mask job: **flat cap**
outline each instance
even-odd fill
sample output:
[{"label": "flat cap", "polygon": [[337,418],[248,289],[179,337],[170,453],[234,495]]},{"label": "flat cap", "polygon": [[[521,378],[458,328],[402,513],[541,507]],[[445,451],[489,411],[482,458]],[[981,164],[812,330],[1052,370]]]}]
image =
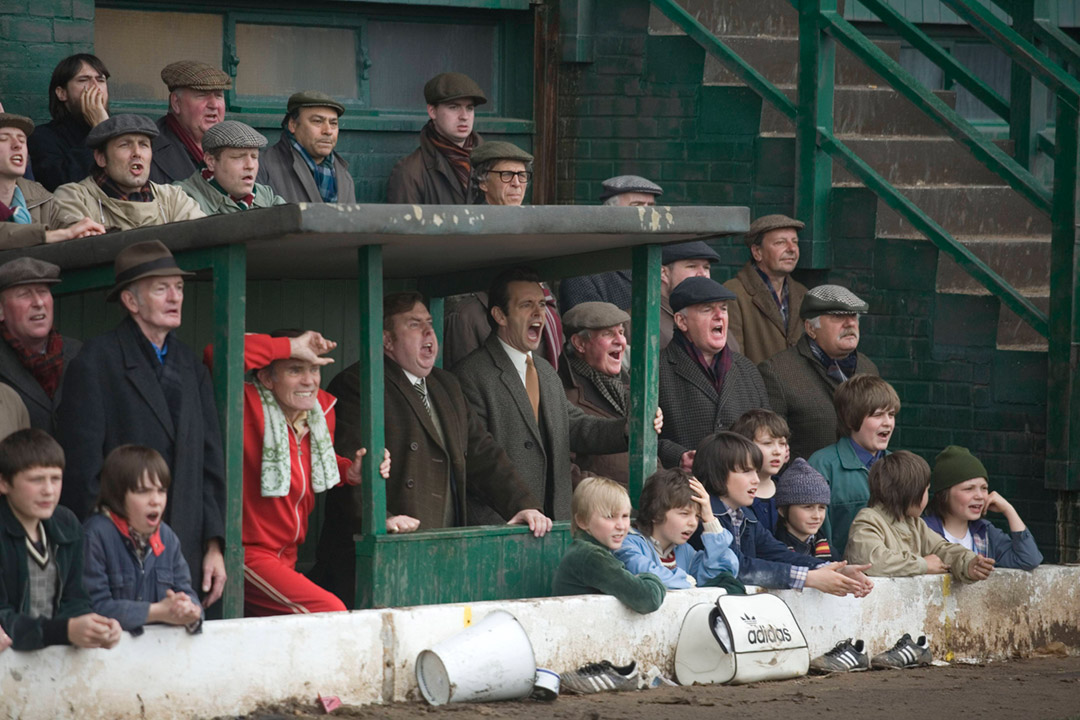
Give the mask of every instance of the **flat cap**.
[{"label": "flat cap", "polygon": [[602,201],[620,194],[631,192],[650,194],[658,197],[663,194],[662,188],[655,183],[643,177],[634,175],[623,175],[606,179],[602,184],[603,191],[598,198]]},{"label": "flat cap", "polygon": [[770,214],[758,218],[753,221],[744,237],[745,244],[749,246],[756,245],[764,234],[773,230],[789,228],[801,229],[805,226],[803,222],[781,214]]},{"label": "flat cap", "polygon": [[702,241],[693,241],[689,242],[662,246],[662,264],[667,265],[678,260],[701,259],[707,259],[711,262],[718,262],[721,258],[709,245]]},{"label": "flat cap", "polygon": [[291,113],[300,108],[307,107],[328,107],[334,109],[339,117],[345,113],[345,106],[341,103],[325,93],[315,90],[307,90],[295,93],[288,98],[287,105],[287,113]]},{"label": "flat cap", "polygon": [[470,159],[473,166],[491,160],[515,160],[530,163],[534,160],[533,156],[512,143],[501,141],[490,141],[482,143],[471,152]]},{"label": "flat cap", "polygon": [[673,312],[678,312],[683,309],[693,305],[732,300],[736,299],[735,293],[711,278],[700,276],[685,278],[671,293],[669,300]]},{"label": "flat cap", "polygon": [[464,74],[454,72],[440,73],[428,81],[424,87],[424,96],[427,104],[432,105],[467,97],[473,99],[475,105],[481,105],[487,102],[486,96],[474,80]]},{"label": "flat cap", "polygon": [[31,118],[25,116],[12,113],[0,112],[0,127],[14,127],[22,130],[28,137],[34,131],[35,125]]},{"label": "flat cap", "polygon": [[584,330],[591,330],[608,328],[630,321],[630,315],[612,303],[596,301],[591,301],[576,304],[562,316],[562,323],[566,334],[571,335]]},{"label": "flat cap", "polygon": [[60,269],[57,265],[34,258],[24,256],[0,265],[0,291],[15,286],[30,284],[54,284],[60,282]]},{"label": "flat cap", "polygon": [[189,88],[197,90],[225,90],[231,88],[232,81],[228,74],[221,70],[205,63],[192,60],[182,60],[170,64],[163,68],[160,75],[170,92],[179,88]]},{"label": "flat cap", "polygon": [[223,148],[262,148],[268,143],[267,138],[248,125],[238,121],[227,120],[217,123],[204,133],[201,143],[204,152],[210,152]]},{"label": "flat cap", "polygon": [[114,260],[114,272],[115,284],[106,297],[106,301],[116,301],[124,289],[137,280],[148,277],[192,276],[196,273],[184,271],[178,267],[170,250],[159,240],[152,240],[132,244],[122,249]]},{"label": "flat cap", "polygon": [[808,291],[804,297],[800,309],[800,318],[805,319],[811,319],[824,314],[858,314],[868,312],[868,304],[846,288],[838,285],[820,285]]},{"label": "flat cap", "polygon": [[101,148],[112,138],[127,134],[135,133],[145,135],[152,139],[159,135],[158,129],[154,122],[145,116],[133,114],[119,114],[112,116],[95,126],[86,137],[86,145],[91,148]]}]

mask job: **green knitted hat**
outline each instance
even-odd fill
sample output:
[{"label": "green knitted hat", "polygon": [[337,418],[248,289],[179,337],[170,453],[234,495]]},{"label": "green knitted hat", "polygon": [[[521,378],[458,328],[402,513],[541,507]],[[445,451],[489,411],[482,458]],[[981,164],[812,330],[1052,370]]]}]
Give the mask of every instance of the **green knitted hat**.
[{"label": "green knitted hat", "polygon": [[937,455],[931,475],[930,493],[931,497],[938,492],[975,478],[988,478],[987,470],[981,461],[971,454],[967,448],[954,445],[949,445]]}]

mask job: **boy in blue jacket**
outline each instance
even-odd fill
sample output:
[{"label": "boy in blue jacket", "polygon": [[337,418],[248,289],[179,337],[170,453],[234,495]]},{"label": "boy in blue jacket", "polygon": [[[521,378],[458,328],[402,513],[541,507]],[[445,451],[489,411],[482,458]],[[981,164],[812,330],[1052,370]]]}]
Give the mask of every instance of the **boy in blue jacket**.
[{"label": "boy in blue jacket", "polygon": [[763,461],[762,453],[754,443],[742,436],[731,432],[720,432],[707,437],[696,450],[693,466],[694,473],[712,496],[712,510],[733,536],[732,548],[739,559],[739,581],[768,588],[787,588],[799,590],[808,587],[839,596],[851,594],[862,598],[872,590],[873,584],[863,572],[869,565],[851,566],[844,562],[830,563],[793,552],[760,526],[756,516],[751,508],[758,484],[758,471]]},{"label": "boy in blue jacket", "polygon": [[[659,577],[668,589],[681,589],[706,585],[718,575],[725,572],[734,577],[739,573],[738,561],[731,547],[732,534],[721,525],[712,512],[709,496],[699,481],[683,469],[659,470],[648,478],[641,494],[636,524],[615,554],[632,574],[651,573]],[[701,520],[703,550],[696,550],[687,544],[697,529],[699,515]]]}]

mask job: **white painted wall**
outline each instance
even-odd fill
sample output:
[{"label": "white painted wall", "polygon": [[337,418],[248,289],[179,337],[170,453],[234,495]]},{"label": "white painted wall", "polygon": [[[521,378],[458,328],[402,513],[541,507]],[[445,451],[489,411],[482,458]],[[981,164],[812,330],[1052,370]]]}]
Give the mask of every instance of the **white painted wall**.
[{"label": "white painted wall", "polygon": [[[701,589],[670,592],[660,611],[638,616],[611,597],[588,596],[362,611],[311,616],[208,622],[202,635],[190,636],[178,628],[150,627],[140,638],[126,635],[114,650],[78,650],[61,646],[28,653],[0,652],[0,717],[28,720],[65,718],[100,719],[204,717],[249,712],[259,703],[298,697],[313,701],[318,693],[335,695],[352,704],[418,699],[413,664],[418,653],[465,627],[467,615],[477,621],[496,608],[514,613],[530,636],[538,665],[561,671],[604,658],[619,663],[632,659],[670,671],[682,618],[691,604],[714,601],[716,590]],[[878,580],[874,591],[867,599],[835,598],[815,591],[778,593],[791,607],[815,656],[845,637],[863,637],[872,653],[887,649],[903,632],[930,634],[936,658],[951,652],[959,659],[1006,658],[1059,639],[1076,652],[1080,647],[1080,567],[1045,566],[1032,573],[998,569],[987,582],[962,587],[941,576]]]}]

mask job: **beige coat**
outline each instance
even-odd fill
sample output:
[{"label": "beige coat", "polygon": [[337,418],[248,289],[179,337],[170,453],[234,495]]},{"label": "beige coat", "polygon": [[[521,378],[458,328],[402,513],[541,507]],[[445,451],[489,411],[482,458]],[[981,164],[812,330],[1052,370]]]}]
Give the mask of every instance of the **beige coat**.
[{"label": "beige coat", "polygon": [[0,441],[12,433],[30,427],[30,421],[28,411],[23,401],[16,391],[8,385],[0,383]]},{"label": "beige coat", "polygon": [[46,230],[67,226],[57,224],[54,218],[56,207],[53,197],[41,184],[24,178],[18,178],[15,183],[22,192],[32,220],[32,224],[19,224],[11,222],[0,223],[0,249],[21,248],[46,243]]},{"label": "beige coat", "polygon": [[198,204],[179,187],[149,183],[155,198],[150,202],[135,202],[123,201],[108,197],[91,176],[79,182],[60,185],[54,195],[55,215],[62,228],[88,217],[105,226],[107,231],[125,230],[205,217]]},{"label": "beige coat", "polygon": [[737,295],[735,302],[729,302],[729,337],[733,337],[741,348],[741,352],[755,364],[759,364],[796,343],[803,333],[803,321],[798,315],[807,288],[789,276],[787,280],[789,287],[789,318],[786,326],[771,292],[756,270],[753,263],[747,263],[735,277],[723,284]]},{"label": "beige coat", "polygon": [[926,555],[936,555],[949,567],[952,575],[960,581],[972,581],[967,569],[976,554],[960,545],[949,542],[929,528],[922,518],[906,517],[897,522],[874,505],[860,510],[850,528],[845,558],[851,564],[871,564],[868,575],[893,577],[927,574]]}]

